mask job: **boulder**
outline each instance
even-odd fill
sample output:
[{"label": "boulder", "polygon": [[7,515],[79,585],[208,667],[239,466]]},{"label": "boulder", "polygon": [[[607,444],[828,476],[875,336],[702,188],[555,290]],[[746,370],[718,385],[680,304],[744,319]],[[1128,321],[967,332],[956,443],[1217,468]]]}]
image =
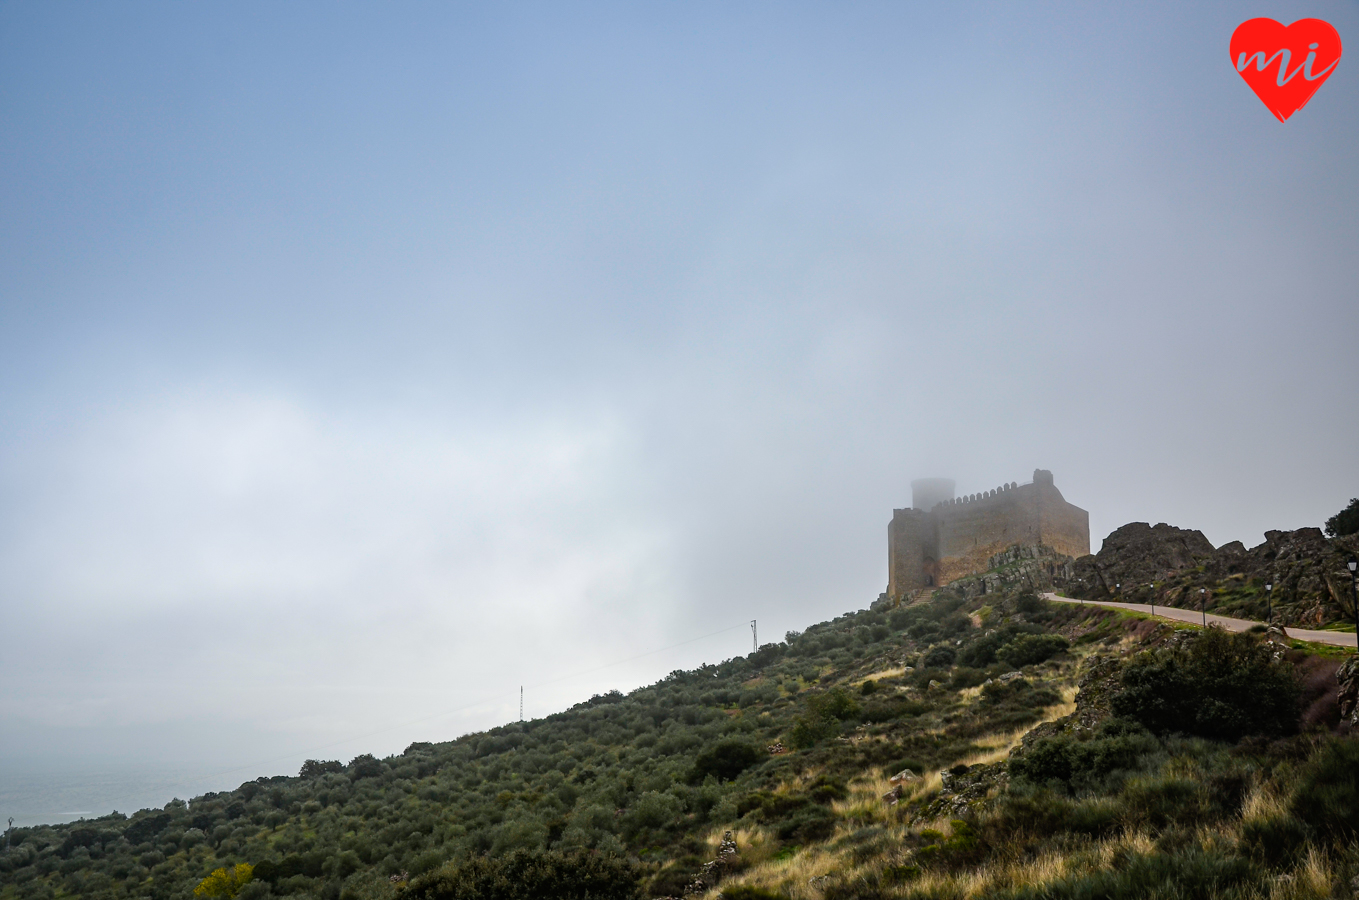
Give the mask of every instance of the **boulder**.
[{"label": "boulder", "polygon": [[1342,722],[1349,723],[1352,727],[1359,726],[1359,657],[1350,656],[1337,671],[1339,709]]}]

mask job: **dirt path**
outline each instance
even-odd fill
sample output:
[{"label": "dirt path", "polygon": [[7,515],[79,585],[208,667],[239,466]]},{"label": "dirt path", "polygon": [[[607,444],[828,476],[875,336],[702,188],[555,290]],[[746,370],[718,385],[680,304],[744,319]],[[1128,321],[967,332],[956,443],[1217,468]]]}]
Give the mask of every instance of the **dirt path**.
[{"label": "dirt path", "polygon": [[[1202,625],[1205,617],[1198,611],[1173,607],[1159,606],[1153,607],[1146,604],[1088,600],[1086,604],[1139,611],[1166,618]],[[1291,637],[1299,640],[1348,647],[1356,647],[1356,635],[1340,632],[1287,628],[1286,633]],[[1263,623],[1211,614],[1206,614],[1207,624],[1214,624],[1234,632],[1245,631]],[[1057,602],[1078,604],[1083,601],[1060,597],[1053,593],[1044,593],[1044,598]]]}]

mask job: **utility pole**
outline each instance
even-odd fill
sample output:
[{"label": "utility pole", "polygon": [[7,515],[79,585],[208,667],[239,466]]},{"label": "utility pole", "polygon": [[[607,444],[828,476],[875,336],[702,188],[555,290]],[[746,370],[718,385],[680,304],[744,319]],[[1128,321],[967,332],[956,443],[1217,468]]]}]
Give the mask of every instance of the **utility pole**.
[{"label": "utility pole", "polygon": [[524,718],[523,713],[524,689],[521,684],[520,694],[519,713],[519,720],[522,724]]},{"label": "utility pole", "polygon": [[752,652],[758,651],[758,647],[757,624],[756,620],[752,619],[750,624],[752,629],[752,640],[753,644],[752,648]]}]

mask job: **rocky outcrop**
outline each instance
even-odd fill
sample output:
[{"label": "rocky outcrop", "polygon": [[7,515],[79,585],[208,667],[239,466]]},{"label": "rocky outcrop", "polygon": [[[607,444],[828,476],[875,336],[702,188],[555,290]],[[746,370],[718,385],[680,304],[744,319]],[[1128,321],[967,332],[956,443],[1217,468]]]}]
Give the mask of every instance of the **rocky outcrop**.
[{"label": "rocky outcrop", "polygon": [[738,860],[737,846],[731,831],[726,831],[715,858],[707,863],[696,873],[692,882],[683,891],[684,898],[703,894],[715,887],[720,880],[734,869]]},{"label": "rocky outcrop", "polygon": [[1074,574],[1074,560],[1045,545],[1013,545],[987,559],[987,572],[955,581],[948,586],[950,590],[970,599],[990,594],[1019,590],[1028,590],[1038,593],[1067,583]]},{"label": "rocky outcrop", "polygon": [[1060,734],[1087,731],[1094,728],[1111,715],[1112,698],[1120,688],[1121,664],[1117,658],[1109,656],[1092,656],[1084,663],[1079,677],[1075,711],[1067,716],[1048,722],[1040,724],[1025,734],[1020,743],[1010,753],[1011,757],[1022,756],[1036,741]]},{"label": "rocky outcrop", "polygon": [[[1129,523],[1109,535],[1099,553],[1075,560],[1070,575],[1061,586],[1069,596],[1088,599],[1118,599],[1197,608],[1204,589],[1210,611],[1262,621],[1272,605],[1275,621],[1293,627],[1315,627],[1352,618],[1349,576],[1344,562],[1359,549],[1359,537],[1327,539],[1318,528],[1266,532],[1264,543],[1247,550],[1238,540],[1215,549],[1201,532],[1163,524]],[[1268,604],[1264,584],[1275,585]]]},{"label": "rocky outcrop", "polygon": [[1339,686],[1338,695],[1341,722],[1347,723],[1352,727],[1359,727],[1359,657],[1350,656],[1341,666],[1336,674]]},{"label": "rocky outcrop", "polygon": [[1075,560],[1069,589],[1113,594],[1121,590],[1115,587],[1121,584],[1123,592],[1138,586],[1164,580],[1168,575],[1195,568],[1213,560],[1217,552],[1201,531],[1182,529],[1163,523],[1152,526],[1144,522],[1134,522],[1120,527],[1107,537],[1098,553]]}]

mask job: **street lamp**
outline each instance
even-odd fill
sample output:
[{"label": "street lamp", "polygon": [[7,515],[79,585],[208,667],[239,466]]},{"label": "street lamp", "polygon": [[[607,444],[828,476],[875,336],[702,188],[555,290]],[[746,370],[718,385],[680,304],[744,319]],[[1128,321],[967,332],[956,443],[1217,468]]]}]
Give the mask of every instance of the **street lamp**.
[{"label": "street lamp", "polygon": [[1154,618],[1155,615],[1155,601],[1154,584],[1149,584],[1148,587],[1151,593],[1151,613]]},{"label": "street lamp", "polygon": [[1268,582],[1265,586],[1267,594],[1267,623],[1272,626],[1272,590],[1274,586],[1272,582]]},{"label": "street lamp", "polygon": [[1201,612],[1203,619],[1203,625],[1206,629],[1206,609],[1205,604],[1206,592],[1206,588],[1200,588],[1200,594]]},{"label": "street lamp", "polygon": [[1359,569],[1359,560],[1356,560],[1355,556],[1351,555],[1347,563],[1347,567],[1349,571],[1351,579],[1351,584],[1352,606],[1355,612],[1356,628],[1356,652],[1359,653],[1359,594],[1356,590],[1356,570]]}]

